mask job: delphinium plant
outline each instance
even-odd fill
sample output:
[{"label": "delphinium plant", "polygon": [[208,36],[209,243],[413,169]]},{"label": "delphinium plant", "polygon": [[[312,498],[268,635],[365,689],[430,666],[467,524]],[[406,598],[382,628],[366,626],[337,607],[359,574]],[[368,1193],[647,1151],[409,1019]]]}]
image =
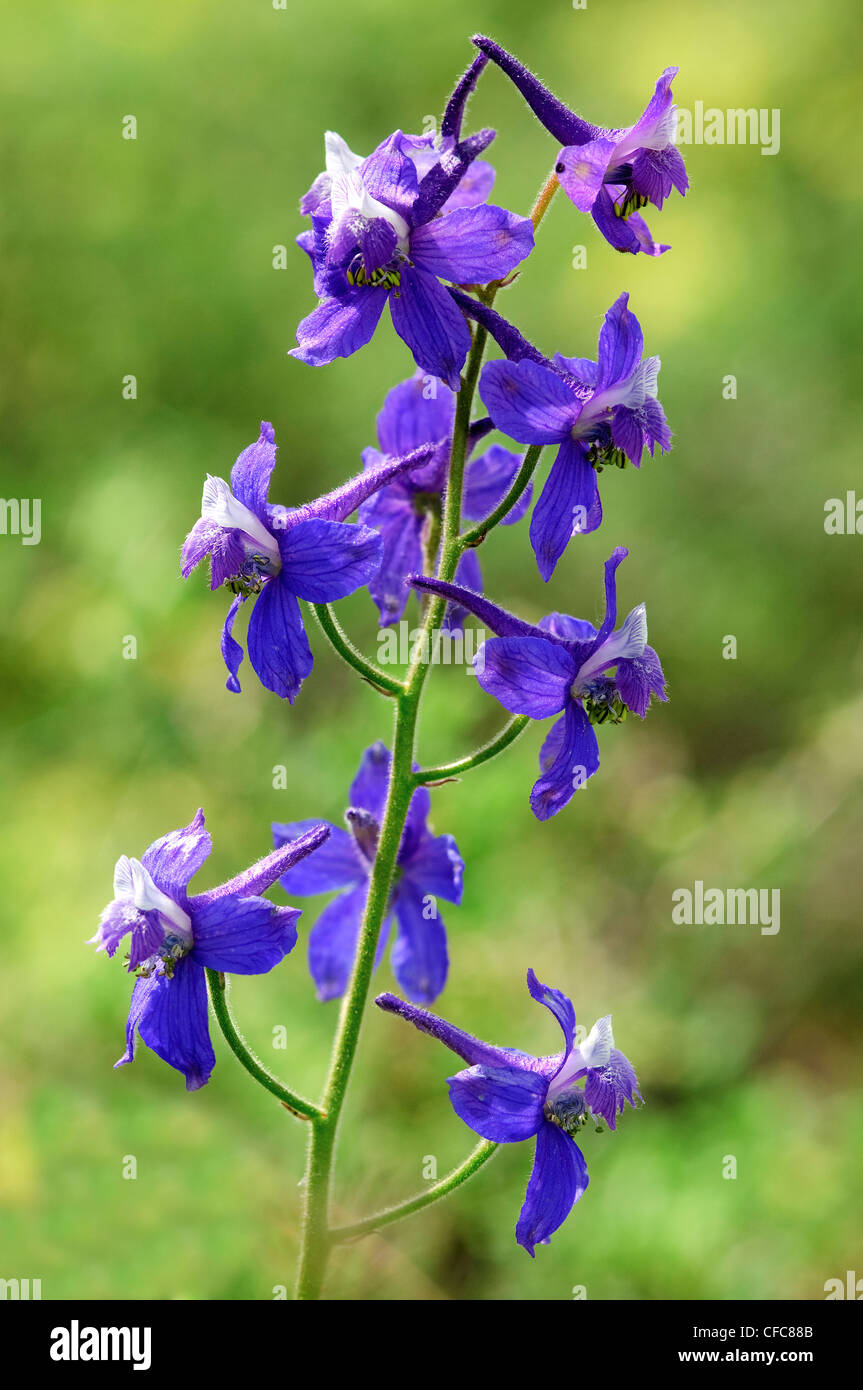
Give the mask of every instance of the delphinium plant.
[{"label": "delphinium plant", "polygon": [[[448,101],[438,133],[392,134],[366,157],[332,132],[325,136],[325,166],[299,204],[309,226],[296,239],[309,258],[318,305],[300,324],[291,357],[318,368],[368,345],[387,307],[416,371],[388,392],[378,422],[378,449],[367,449],[358,476],[311,502],[283,506],[268,497],[277,444],[266,421],[225,478],[207,476],[200,515],[184,543],[182,574],[209,558],[212,589],[227,587],[232,597],[220,640],[231,692],[239,694],[243,651],[234,626],[245,609],[249,663],[263,686],[292,705],[313,668],[302,604],[341,658],[393,706],[392,739],[360,752],[343,827],[312,820],[273,826],[276,850],[222,887],[191,894],[189,884],[211,849],[203,815],[152,844],[140,860],[122,857],[94,942],[112,956],[123,943],[134,983],[122,1065],[133,1060],[137,1034],[195,1090],[208,1082],[216,1060],[209,1035],[207,996],[221,1033],[248,1074],[309,1128],[298,1298],[319,1297],[332,1251],[342,1241],[383,1227],[436,1202],[478,1172],[501,1143],[537,1142],[515,1239],[530,1255],[558,1229],[588,1185],[587,1164],[576,1139],[587,1124],[613,1129],[625,1105],[641,1101],[634,1068],[614,1043],[610,1017],[601,1018],[579,1043],[571,999],[526,971],[530,995],[550,1011],[563,1033],[562,1049],[541,1057],[485,1043],[428,1010],[447,984],[447,938],[436,900],[460,903],[464,864],[453,837],[430,830],[431,789],[504,753],[534,720],[554,720],[543,739],[529,809],[541,822],[559,813],[599,767],[599,726],[620,724],[629,711],[643,719],[653,696],[666,700],[663,668],[648,642],[645,606],[639,603],[618,621],[617,571],[628,551],[615,547],[605,565],[605,612],[599,626],[556,610],[533,622],[485,598],[477,552],[499,525],[518,522],[532,505],[528,539],[546,583],[570,541],[601,526],[600,474],[670,447],[670,432],[657,395],[658,358],[644,355],[640,324],[623,292],[604,314],[595,359],[537,348],[493,306],[533,253],[535,234],[559,189],[618,252],[656,256],[669,248],[655,243],[640,210],[688,187],[675,143],[671,68],[664,71],[642,116],[630,127],[605,130],[579,117],[496,43],[477,36],[476,55]],[[390,964],[401,995],[381,994],[375,1004],[446,1045],[466,1066],[448,1079],[452,1108],[480,1141],[461,1165],[412,1199],[334,1229],[330,1216],[332,1176],[340,1123],[375,969],[391,938]],[[296,945],[298,911],[261,896],[278,879],[290,900],[335,891],[308,938],[309,966],[320,1000],[342,999],[327,1080],[318,1102],[298,1094],[253,1057],[228,1007],[227,976],[268,972]],[[473,657],[479,685],[512,715],[492,742],[444,766],[424,767],[417,760],[418,722],[435,641],[461,627],[469,613],[493,633]],[[487,63],[497,64],[562,148],[527,218],[490,202],[495,170],[483,157],[496,132],[463,133],[466,106]],[[398,621],[413,590],[423,612],[403,679],[365,657],[344,633],[331,605],[366,586],[385,629]],[[493,428],[526,448],[524,453],[482,443]],[[548,448],[551,468],[534,498],[534,477]],[[492,343],[503,355],[483,364]]]}]

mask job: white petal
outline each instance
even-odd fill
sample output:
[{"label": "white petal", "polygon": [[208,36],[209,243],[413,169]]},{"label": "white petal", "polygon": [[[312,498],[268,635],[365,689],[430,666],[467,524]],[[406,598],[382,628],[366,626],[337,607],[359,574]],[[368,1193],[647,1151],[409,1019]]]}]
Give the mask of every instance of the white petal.
[{"label": "white petal", "polygon": [[333,227],[346,215],[354,213],[368,220],[383,219],[393,227],[399,240],[399,246],[403,251],[407,250],[409,229],[408,225],[402,217],[369,194],[362,181],[359,171],[355,169],[350,172],[334,175],[331,196]]},{"label": "white petal", "polygon": [[134,887],[131,863],[127,856],[121,856],[115,866],[113,883],[114,887],[114,899],[120,901],[134,901]]},{"label": "white petal", "polygon": [[326,131],[325,136],[325,171],[332,176],[344,173],[348,173],[359,166],[363,161],[363,157],[356,154],[352,151],[342,137],[333,131]]},{"label": "white petal", "polygon": [[235,497],[226,481],[219,477],[208,475],[203,488],[201,512],[202,517],[225,529],[239,529],[259,544],[264,554],[275,560],[279,559],[278,544],[256,515]]},{"label": "white petal", "polygon": [[582,434],[587,433],[586,426],[603,415],[606,410],[619,405],[634,409],[642,406],[648,397],[656,398],[658,390],[658,375],[661,365],[660,357],[653,356],[642,360],[630,377],[599,392],[588,400],[579,418],[574,434],[580,428]]},{"label": "white petal", "polygon": [[155,911],[177,928],[180,934],[191,939],[192,935],[190,918],[176,902],[157,887],[145,866],[137,859],[126,860],[131,874],[134,905],[141,911]]},{"label": "white petal", "polygon": [[634,658],[642,655],[647,644],[648,634],[645,604],[640,604],[631,611],[619,629],[613,632],[588,659],[579,670],[574,682],[574,688],[581,688],[594,676],[606,668],[615,664],[621,660]]},{"label": "white petal", "polygon": [[609,1015],[597,1020],[585,1041],[579,1046],[579,1050],[583,1064],[588,1067],[598,1069],[607,1065],[614,1045],[612,1026],[612,1016]]}]

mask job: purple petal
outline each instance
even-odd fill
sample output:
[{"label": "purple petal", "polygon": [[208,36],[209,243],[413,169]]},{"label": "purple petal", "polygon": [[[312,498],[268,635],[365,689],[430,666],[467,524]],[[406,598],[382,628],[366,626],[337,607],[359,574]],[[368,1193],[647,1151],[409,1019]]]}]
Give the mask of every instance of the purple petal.
[{"label": "purple petal", "polygon": [[[465,477],[462,513],[467,520],[476,521],[484,520],[501,502],[515,479],[522,462],[522,456],[511,452],[499,445],[492,445],[487,451],[468,466]],[[511,525],[523,517],[530,503],[532,484],[528,486],[501,524]]]},{"label": "purple petal", "polygon": [[368,585],[369,592],[379,611],[381,626],[388,626],[396,622],[403,614],[409,593],[406,583],[407,575],[422,566],[423,556],[421,540],[424,521],[409,502],[405,502],[398,516],[380,530],[382,541],[382,557],[379,569]]},{"label": "purple petal", "polygon": [[679,152],[672,144],[662,150],[646,149],[640,150],[633,161],[632,185],[635,191],[660,210],[664,202],[675,187],[684,196],[689,184],[684,162]]},{"label": "purple petal", "polygon": [[278,580],[293,594],[313,603],[327,603],[344,597],[365,584],[374,576],[380,566],[382,546],[379,532],[357,525],[314,519],[296,523],[279,537],[282,567]]},{"label": "purple petal", "polygon": [[244,596],[238,595],[234,599],[230,606],[226,616],[220,640],[220,649],[224,662],[229,674],[226,684],[226,688],[233,693],[240,693],[241,689],[238,677],[238,670],[244,658],[243,649],[233,636],[233,627],[241,605],[244,601]]},{"label": "purple petal", "polygon": [[617,216],[614,211],[614,202],[607,186],[599,192],[592,209],[592,216],[599,230],[605,239],[614,249],[634,254],[643,253],[653,256],[661,255],[670,248],[666,245],[655,243],[643,218],[637,213],[633,213],[626,219]]},{"label": "purple petal", "polygon": [[455,189],[441,209],[444,214],[462,207],[471,207],[486,201],[494,186],[496,175],[494,167],[486,161],[477,159],[470,166]]},{"label": "purple petal", "polygon": [[339,357],[348,357],[369,342],[377,326],[389,293],[389,289],[364,286],[351,290],[342,296],[326,299],[299,324],[297,331],[298,346],[290,350],[289,355],[314,366],[326,365]]},{"label": "purple petal", "polygon": [[495,1142],[520,1142],[535,1136],[543,1124],[543,1108],[548,1088],[548,1082],[539,1074],[518,1068],[499,1068],[484,1066],[474,1066],[448,1079],[449,1097],[454,1110],[461,1120],[482,1137]]},{"label": "purple petal", "polygon": [[597,630],[593,625],[585,620],[577,619],[565,614],[554,612],[540,619],[539,629],[564,641],[580,645],[587,644],[593,645],[597,635]]},{"label": "purple petal", "polygon": [[590,465],[586,448],[582,442],[569,439],[562,443],[531,517],[530,539],[540,573],[547,583],[574,534],[583,534],[598,528],[603,518],[595,470]]},{"label": "purple petal", "polygon": [[246,551],[242,532],[236,528],[228,529],[216,525],[210,548],[211,562],[210,587],[213,592],[239,573],[246,559]]},{"label": "purple petal", "polygon": [[222,528],[211,521],[201,517],[196,522],[184,541],[181,558],[181,573],[183,578],[187,578],[198,564],[211,553],[222,533]]},{"label": "purple petal", "polygon": [[549,367],[525,359],[519,362],[495,361],[484,366],[480,382],[480,394],[497,428],[519,442],[529,444],[557,443],[567,439],[581,409],[580,403],[562,379]]},{"label": "purple petal", "polygon": [[630,377],[640,362],[643,348],[643,336],[639,322],[628,306],[629,296],[625,291],[615,302],[605,314],[599,337],[597,391],[603,390]]},{"label": "purple petal", "polygon": [[562,992],[539,982],[532,969],[527,971],[527,985],[532,998],[546,1007],[558,1021],[564,1036],[565,1047],[562,1064],[573,1050],[576,1022],[576,1016],[574,1007],[570,999]]},{"label": "purple petal", "polygon": [[616,571],[621,562],[628,556],[628,550],[624,547],[616,547],[604,565],[605,601],[605,612],[602,623],[598,631],[596,641],[597,650],[617,625],[617,612]]},{"label": "purple petal", "polygon": [[398,887],[395,903],[398,930],[391,954],[391,963],[394,975],[402,991],[414,1002],[431,1004],[438,996],[445,986],[448,970],[448,957],[445,927],[437,911],[436,903],[429,893],[421,891],[410,878],[403,878]]},{"label": "purple petal", "polygon": [[626,133],[626,148],[633,149],[647,142],[656,143],[658,136],[666,132],[669,141],[671,137],[670,119],[673,102],[671,87],[673,79],[679,71],[679,67],[673,66],[665,69],[657,81],[654,92],[643,113],[632,127]]},{"label": "purple petal", "polygon": [[234,496],[262,520],[266,522],[266,506],[270,480],[276,461],[276,448],[272,423],[261,421],[260,437],[238,456],[231,473],[231,490]]},{"label": "purple petal", "polygon": [[596,735],[580,703],[570,699],[566,705],[563,718],[555,724],[546,739],[540,753],[541,775],[532,788],[530,799],[531,809],[538,820],[546,821],[563,809],[571,799],[577,786],[582,786],[599,768],[599,753]]},{"label": "purple petal", "polygon": [[300,915],[299,909],[278,906],[261,897],[233,897],[207,902],[193,911],[194,946],[190,957],[201,966],[223,972],[247,975],[267,973],[293,949],[297,940],[296,923]]},{"label": "purple petal", "polygon": [[377,430],[380,447],[386,454],[397,455],[407,454],[419,447],[446,438],[451,432],[456,400],[451,391],[435,377],[429,378],[418,371],[411,377],[389,390],[377,419]]},{"label": "purple petal", "polygon": [[382,217],[362,220],[353,242],[358,245],[366,274],[371,275],[391,262],[394,258],[398,242],[397,234],[391,224]]},{"label": "purple petal", "polygon": [[190,900],[193,909],[203,904],[233,896],[256,896],[265,891],[297,864],[324,844],[331,832],[331,827],[325,822],[309,821],[304,823],[307,828],[298,837],[286,842],[245,870],[219,886]]},{"label": "purple petal", "polygon": [[577,667],[572,657],[564,647],[539,637],[493,638],[487,641],[477,656],[475,668],[479,684],[505,707],[515,713],[541,719],[559,713],[569,699],[569,690],[575,678]]},{"label": "purple petal", "polygon": [[421,893],[443,898],[457,904],[462,901],[464,863],[453,835],[446,834],[439,836],[428,835],[420,839],[407,858],[400,861],[405,880],[410,880]]},{"label": "purple petal", "polygon": [[595,1114],[603,1117],[611,1130],[616,1128],[616,1115],[623,1113],[627,1100],[634,1109],[637,1101],[644,1103],[638,1088],[637,1076],[627,1057],[617,1049],[612,1049],[608,1063],[601,1069],[587,1068],[584,1096],[586,1104]]},{"label": "purple petal", "polygon": [[460,373],[471,345],[470,334],[463,315],[435,277],[418,267],[407,267],[402,270],[399,289],[391,298],[391,316],[395,330],[410,349],[418,366],[443,380],[454,390],[459,390]]},{"label": "purple petal", "polygon": [[313,661],[296,596],[283,581],[280,573],[276,578],[267,582],[255,601],[249,624],[247,643],[250,662],[263,686],[293,704],[303,682],[312,669]]},{"label": "purple petal", "polygon": [[[343,828],[330,824],[328,838],[309,856],[280,876],[280,885],[289,896],[303,896],[339,890],[356,885],[367,878],[367,866],[358,853],[353,836]],[[272,827],[274,843],[277,847],[293,843],[318,823],[310,819],[287,823],[274,823]]]},{"label": "purple petal", "polygon": [[364,751],[359,768],[350,788],[350,806],[368,811],[378,822],[382,820],[389,783],[391,757],[389,749],[379,740]]},{"label": "purple petal", "polygon": [[387,207],[397,212],[405,219],[409,219],[418,191],[417,167],[404,150],[404,137],[401,131],[397,131],[382,143],[361,165],[362,183],[369,194]]},{"label": "purple petal", "polygon": [[641,657],[621,660],[616,667],[615,683],[618,693],[626,706],[640,718],[644,719],[652,694],[662,701],[667,701],[665,680],[658,655],[652,647],[646,646]]},{"label": "purple petal", "polygon": [[198,809],[191,823],[181,829],[170,832],[151,844],[142,857],[142,862],[158,887],[169,896],[180,902],[184,899],[188,883],[209,856],[212,849],[211,837],[204,827],[204,810]]},{"label": "purple petal", "polygon": [[516,1229],[516,1240],[533,1258],[535,1245],[547,1243],[550,1237],[563,1223],[577,1200],[582,1196],[588,1185],[587,1167],[582,1153],[571,1137],[556,1125],[546,1121],[539,1130],[533,1167]]},{"label": "purple petal", "polygon": [[595,388],[598,378],[599,369],[598,364],[589,359],[574,357],[565,357],[559,353],[555,353],[552,360],[555,366],[577,379],[583,386]]},{"label": "purple petal", "polygon": [[138,1024],[149,1006],[151,999],[162,977],[152,974],[147,977],[138,977],[133,987],[125,1033],[126,1039],[126,1046],[123,1054],[114,1065],[114,1069],[132,1062],[135,1056]]},{"label": "purple petal", "polygon": [[534,243],[533,223],[502,208],[481,204],[447,213],[415,231],[411,238],[411,256],[415,263],[434,276],[457,283],[486,283],[505,276],[531,253]]},{"label": "purple petal", "polygon": [[555,168],[561,187],[577,209],[585,213],[590,212],[601,188],[616,148],[615,141],[606,137],[602,137],[580,144],[570,145],[560,150]]},{"label": "purple petal", "polygon": [[534,75],[509,53],[490,39],[477,34],[471,42],[501,68],[512,81],[543,126],[563,145],[584,143],[594,138],[599,133],[596,127],[583,120],[561,103]]},{"label": "purple petal", "polygon": [[632,213],[628,220],[628,224],[636,239],[638,251],[653,257],[657,257],[663,254],[671,247],[667,244],[660,244],[655,242],[643,217],[637,213]]},{"label": "purple petal", "polygon": [[[208,1081],[216,1061],[209,1035],[205,978],[203,969],[188,956],[176,962],[171,979],[155,974],[135,986],[129,1021],[130,1032],[136,1022],[140,1036],[146,1045],[168,1064],[184,1074],[188,1091],[197,1090]],[[127,1050],[116,1066],[132,1060],[134,1050],[132,1041],[127,1031]]]},{"label": "purple petal", "polygon": [[420,181],[418,197],[413,207],[411,219],[415,228],[428,223],[439,213],[459,186],[473,161],[484,152],[495,136],[495,130],[485,129],[460,141],[453,147],[444,151],[439,159]]},{"label": "purple petal", "polygon": [[340,997],[345,991],[352,969],[360,926],[369,886],[364,882],[332,900],[324,909],[311,931],[308,946],[308,960],[310,972],[316,984],[318,999],[323,1002]]}]

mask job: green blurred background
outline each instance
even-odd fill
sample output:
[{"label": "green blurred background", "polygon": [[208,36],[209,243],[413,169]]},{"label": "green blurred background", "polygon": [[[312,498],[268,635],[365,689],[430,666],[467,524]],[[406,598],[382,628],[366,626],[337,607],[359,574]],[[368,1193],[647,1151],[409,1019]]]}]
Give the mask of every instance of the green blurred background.
[{"label": "green blurred background", "polygon": [[[617,1042],[634,1060],[649,1105],[585,1144],[592,1186],[566,1226],[532,1263],[513,1241],[530,1146],[509,1147],[465,1190],[424,1215],[336,1255],[328,1291],[333,1299],[568,1299],[580,1284],[591,1298],[823,1298],[825,1281],[861,1266],[860,921],[863,736],[859,537],[825,535],[824,502],[860,485],[860,181],[855,172],[861,23],[855,0],[711,4],[681,0],[522,4],[522,0],[298,3],[48,0],[9,17],[3,52],[3,495],[43,498],[42,544],[0,536],[4,802],[0,1276],[42,1278],[44,1298],[266,1299],[293,1278],[305,1133],[246,1079],[220,1041],[213,1083],[195,1095],[143,1046],[135,1065],[117,1072],[129,986],[121,967],[83,945],[110,893],[113,863],[205,807],[216,847],[199,885],[215,884],[269,848],[269,822],[318,814],[338,821],[361,749],[389,732],[389,707],[342,669],[313,632],[317,668],[292,711],[246,676],[241,698],[226,694],[218,641],[226,600],[178,577],[179,545],[197,514],[204,471],[224,474],[267,417],[281,445],[274,495],[291,504],[335,485],[358,468],[385,391],[413,366],[387,323],[355,359],[315,371],[284,356],[313,300],[296,201],[322,165],[322,130],[334,127],[359,151],[440,111],[476,30],[494,34],[594,121],[625,125],[639,113],[665,64],[681,65],[674,95],[681,106],[781,108],[781,153],[765,158],[757,147],[687,146],[692,192],[649,220],[673,250],[659,261],[617,256],[562,198],[552,208],[527,271],[500,306],[546,349],[591,356],[603,311],[624,288],[663,367],[659,384],[676,447],[638,472],[605,473],[603,530],[572,545],[547,590],[537,575],[523,526],[497,532],[481,553],[490,594],[536,618],[552,607],[594,618],[601,605],[601,563],[614,543],[632,548],[620,577],[623,611],[645,599],[673,701],[602,736],[602,774],[553,823],[538,825],[527,808],[541,734],[536,727],[503,759],[433,793],[434,826],[455,834],[467,863],[464,906],[447,910],[453,970],[441,1011],[482,1036],[537,1052],[557,1046],[554,1027],[523,987],[527,965],[574,996],[582,1023],[613,1010]],[[427,1155],[445,1172],[473,1143],[446,1100],[450,1055],[374,1010],[368,1020],[343,1132],[335,1204],[343,1220],[420,1188]],[[238,981],[233,1006],[257,1051],[301,1090],[319,1089],[336,1011],[316,1003],[304,960],[305,930],[296,954],[270,976]],[[526,211],[557,149],[494,69],[471,105],[470,125],[495,124],[496,202]],[[420,750],[425,762],[458,756],[501,726],[502,711],[456,668],[429,681]],[[670,894],[698,878],[713,886],[781,888],[781,929],[674,926]],[[339,607],[346,626],[372,654],[375,611],[362,594]],[[120,138],[124,115],[137,116],[138,140]],[[289,1052],[272,1051],[276,1026],[288,1028]],[[124,375],[137,376],[138,400],[121,398]],[[288,245],[288,270],[271,267],[276,245]],[[738,377],[738,400],[721,397],[726,375]],[[124,1155],[137,1158],[137,1181],[123,1180]],[[587,246],[587,269],[571,268],[576,245]],[[122,659],[125,636],[137,637],[137,660]]]}]

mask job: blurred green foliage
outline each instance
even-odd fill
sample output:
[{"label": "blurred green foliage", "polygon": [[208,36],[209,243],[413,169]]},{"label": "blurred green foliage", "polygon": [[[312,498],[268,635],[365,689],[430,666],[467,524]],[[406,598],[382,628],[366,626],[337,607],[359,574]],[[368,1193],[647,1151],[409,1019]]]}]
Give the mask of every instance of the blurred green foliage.
[{"label": "blurred green foliage", "polygon": [[[433,6],[264,0],[46,1],[9,15],[3,53],[3,495],[43,498],[42,544],[1,536],[4,832],[0,1276],[42,1277],[44,1297],[266,1298],[293,1276],[305,1134],[238,1069],[220,1042],[213,1084],[188,1098],[181,1079],[142,1047],[135,1065],[118,1072],[128,985],[121,968],[83,946],[110,891],[112,864],[205,806],[216,847],[200,884],[214,884],[269,848],[269,821],[317,814],[338,820],[361,748],[390,731],[388,706],[339,667],[316,634],[316,671],[292,711],[246,677],[242,698],[226,694],[217,641],[226,601],[176,574],[180,542],[196,515],[204,471],[224,474],[267,417],[281,445],[275,495],[291,504],[335,485],[358,467],[385,390],[412,369],[389,326],[356,358],[316,372],[284,356],[313,300],[296,201],[322,165],[322,130],[331,126],[364,152],[397,125],[414,130],[441,108],[477,28],[496,35],[593,120],[620,125],[635,119],[665,64],[680,63],[679,104],[781,109],[781,153],[765,158],[756,147],[688,146],[692,192],[649,219],[673,250],[659,261],[616,256],[561,197],[547,217],[534,259],[500,306],[546,349],[590,356],[603,311],[624,287],[662,364],[661,395],[676,436],[672,455],[605,478],[603,530],[572,545],[547,591],[535,571],[524,526],[498,532],[482,552],[489,593],[535,618],[552,607],[593,618],[601,605],[601,563],[614,543],[632,548],[620,578],[623,610],[645,599],[673,701],[602,735],[603,771],[555,822],[538,826],[526,804],[541,735],[535,727],[506,758],[434,793],[434,824],[455,834],[467,862],[465,904],[448,910],[453,974],[441,1010],[482,1036],[537,1052],[557,1046],[553,1026],[523,988],[526,966],[573,994],[583,1023],[613,1009],[618,1042],[636,1062],[648,1106],[585,1144],[592,1186],[566,1226],[532,1264],[513,1241],[530,1149],[511,1147],[447,1204],[337,1255],[329,1288],[333,1299],[567,1299],[582,1284],[591,1298],[814,1298],[861,1259],[860,937],[863,723],[859,537],[825,535],[824,501],[860,486],[860,181],[854,176],[861,26],[855,1],[593,3],[440,0]],[[419,1188],[427,1155],[445,1172],[473,1143],[445,1098],[452,1057],[372,1010],[343,1131],[336,1209],[343,1220]],[[336,1011],[315,1003],[302,944],[276,973],[235,984],[235,1012],[260,1054],[299,1088],[319,1088]],[[471,123],[496,125],[497,202],[526,211],[556,151],[501,75],[491,70],[471,108]],[[458,669],[429,681],[420,749],[425,762],[459,755],[500,726],[503,713]],[[782,928],[673,926],[670,893],[694,882],[782,889]],[[339,609],[355,638],[374,651],[374,609],[362,594]],[[137,116],[138,140],[120,138],[125,114]],[[121,379],[137,376],[138,400],[122,400]],[[276,245],[289,246],[287,272],[271,267]],[[738,400],[721,398],[725,375],[738,377]],[[289,1052],[272,1049],[276,1026],[288,1028]],[[137,1157],[137,1181],[123,1181],[123,1156]],[[575,246],[587,246],[587,270],[571,268]],[[137,660],[121,658],[127,634],[138,638]],[[722,1180],[725,1156],[737,1157],[737,1180]],[[722,659],[727,634],[738,638],[737,660]],[[272,788],[276,765],[287,767],[287,791]]]}]

